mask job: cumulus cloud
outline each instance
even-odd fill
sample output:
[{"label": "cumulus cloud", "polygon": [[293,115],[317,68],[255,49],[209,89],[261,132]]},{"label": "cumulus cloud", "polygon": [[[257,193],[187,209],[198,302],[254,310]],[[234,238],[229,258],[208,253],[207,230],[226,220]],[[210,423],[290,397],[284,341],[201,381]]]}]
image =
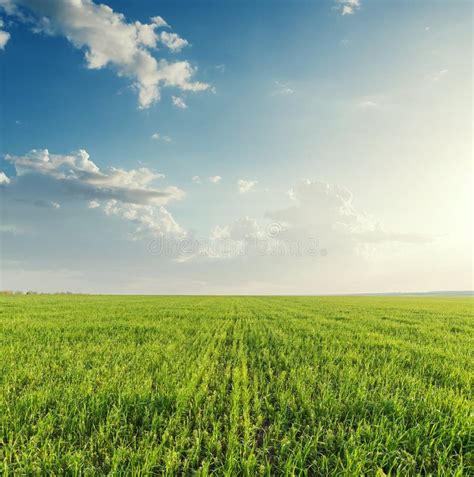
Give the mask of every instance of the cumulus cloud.
[{"label": "cumulus cloud", "polygon": [[106,202],[103,207],[106,215],[114,215],[126,220],[131,221],[135,226],[135,230],[132,237],[136,239],[148,236],[174,238],[178,239],[186,237],[186,232],[174,219],[167,209],[163,206],[155,207],[147,205],[133,204],[123,204],[114,199]]},{"label": "cumulus cloud", "polygon": [[10,180],[6,174],[2,171],[0,171],[0,185],[8,185],[10,182]]},{"label": "cumulus cloud", "polygon": [[186,237],[186,247],[179,247],[175,259],[179,262],[186,262],[200,258],[207,259],[229,259],[250,254],[261,251],[256,244],[269,245],[266,240],[264,231],[255,219],[247,217],[243,217],[228,225],[222,226],[216,225],[207,239],[196,239],[191,236]]},{"label": "cumulus cloud", "polygon": [[[137,232],[142,236],[145,230],[153,235],[171,232],[176,233],[178,226],[163,206],[171,201],[183,198],[185,193],[174,185],[158,189],[151,184],[165,176],[147,168],[141,168],[128,170],[112,167],[102,171],[91,159],[84,149],[66,155],[52,154],[45,150],[33,150],[22,156],[6,155],[5,159],[14,165],[16,172],[15,188],[9,187],[12,191],[15,201],[33,202],[36,206],[59,208],[56,196],[86,200],[90,209],[100,208],[108,215],[115,215],[123,219],[130,220],[137,225]],[[35,200],[23,198],[27,191],[34,191]],[[49,197],[52,193],[55,197]]]},{"label": "cumulus cloud", "polygon": [[221,176],[217,175],[213,176],[208,177],[208,181],[214,184],[221,182],[222,178]]},{"label": "cumulus cloud", "polygon": [[336,0],[339,5],[340,10],[343,16],[345,15],[349,15],[354,14],[356,10],[360,8],[360,0]]},{"label": "cumulus cloud", "polygon": [[183,48],[189,44],[188,41],[182,38],[177,34],[166,31],[162,31],[159,36],[159,40],[173,52],[179,52]]},{"label": "cumulus cloud", "polygon": [[175,96],[172,96],[172,101],[174,106],[180,109],[186,109],[187,107],[187,105],[183,99],[183,98]]},{"label": "cumulus cloud", "polygon": [[4,24],[2,19],[0,17],[0,50],[3,50],[10,38],[10,33],[7,32],[3,30],[3,28]]},{"label": "cumulus cloud", "polygon": [[151,18],[152,23],[158,28],[159,27],[169,27],[168,23],[160,16],[155,16]]},{"label": "cumulus cloud", "polygon": [[240,179],[237,183],[239,192],[240,194],[244,194],[248,192],[255,187],[258,183],[258,181],[252,180],[247,180]]},{"label": "cumulus cloud", "polygon": [[173,199],[178,199],[183,196],[183,192],[177,188],[171,187],[161,190],[156,189],[150,186],[151,181],[165,177],[147,168],[141,168],[128,170],[112,167],[105,171],[101,171],[95,163],[89,159],[89,154],[84,150],[80,150],[67,155],[52,154],[46,149],[41,150],[33,150],[23,156],[6,155],[5,159],[14,165],[18,176],[24,176],[30,174],[35,174],[47,176],[62,182],[71,193],[92,199],[115,199],[123,202],[150,205],[161,205]]},{"label": "cumulus cloud", "polygon": [[295,235],[322,237],[328,243],[352,246],[357,243],[398,242],[429,242],[433,238],[421,235],[398,233],[387,230],[374,216],[359,210],[354,206],[352,193],[344,187],[333,185],[320,181],[304,180],[297,187],[289,191],[289,196],[295,204],[285,209],[267,212],[267,217],[280,223]]},{"label": "cumulus cloud", "polygon": [[217,226],[214,229],[211,235],[211,239],[228,239],[240,241],[243,240],[260,238],[264,236],[264,230],[255,219],[248,217],[244,217],[235,221],[231,224],[223,227]]},{"label": "cumulus cloud", "polygon": [[333,185],[320,181],[316,181],[304,180],[296,187],[289,190],[288,195],[291,200],[297,203],[283,210],[269,212],[268,217],[287,224],[293,227],[300,226],[312,227],[325,226],[331,227],[335,224],[346,223],[356,223],[358,216],[352,204],[352,195],[350,191],[343,187]]},{"label": "cumulus cloud", "polygon": [[420,234],[411,234],[389,231],[374,216],[355,208],[351,192],[346,188],[319,181],[302,181],[287,193],[292,203],[289,207],[280,210],[268,211],[264,219],[258,220],[248,217],[241,218],[227,225],[216,226],[212,232],[209,241],[199,248],[195,255],[187,258],[203,257],[216,258],[235,258],[240,256],[301,257],[326,257],[329,249],[331,255],[348,258],[370,254],[378,245],[396,243],[424,244],[433,241],[432,237]]},{"label": "cumulus cloud", "polygon": [[147,108],[160,99],[160,87],[167,86],[178,88],[184,91],[204,91],[210,86],[201,82],[191,81],[196,69],[187,61],[170,62],[165,59],[156,59],[152,54],[159,42],[174,52],[187,45],[187,41],[175,34],[156,30],[168,26],[162,17],[157,16],[150,19],[150,23],[128,22],[124,15],[103,4],[97,4],[90,0],[50,0],[46,1],[28,0],[0,0],[0,5],[8,15],[14,16],[20,21],[30,24],[35,33],[65,36],[76,48],[84,50],[87,67],[91,69],[99,69],[109,66],[113,67],[119,75],[131,78],[133,87],[137,90],[139,107]]}]

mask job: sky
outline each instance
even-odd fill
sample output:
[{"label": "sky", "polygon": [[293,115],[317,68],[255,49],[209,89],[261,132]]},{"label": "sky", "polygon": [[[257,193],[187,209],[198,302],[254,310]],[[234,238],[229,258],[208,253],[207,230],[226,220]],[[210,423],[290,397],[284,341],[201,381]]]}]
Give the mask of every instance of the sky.
[{"label": "sky", "polygon": [[473,289],[472,220],[472,5],[471,1],[345,0],[182,0],[176,1],[0,0],[0,289],[51,292],[166,294],[307,294],[402,292]]}]

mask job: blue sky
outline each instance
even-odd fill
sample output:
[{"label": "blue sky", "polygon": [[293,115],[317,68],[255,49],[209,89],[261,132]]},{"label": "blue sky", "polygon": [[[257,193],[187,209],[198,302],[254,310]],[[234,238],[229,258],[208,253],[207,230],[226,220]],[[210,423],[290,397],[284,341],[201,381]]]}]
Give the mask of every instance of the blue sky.
[{"label": "blue sky", "polygon": [[[465,1],[253,1],[105,2],[48,0],[41,7],[29,0],[0,0],[4,37],[0,35],[1,95],[0,171],[6,176],[1,187],[1,288],[136,293],[328,293],[472,288],[471,216],[472,166],[472,3]],[[317,239],[319,253],[288,253],[283,244],[306,244]],[[174,245],[167,256],[149,251],[156,239]],[[197,239],[192,252],[183,257],[179,244]],[[267,251],[262,255],[249,250],[257,241]],[[148,43],[139,42],[136,36],[147,27]],[[172,74],[165,68],[178,62],[184,68]],[[93,166],[74,153],[85,149]],[[48,149],[47,169],[44,155],[29,151]],[[173,33],[181,43],[165,45]],[[222,239],[233,249],[223,253]],[[137,61],[156,61],[156,68]],[[145,101],[137,94],[147,88]]]}]

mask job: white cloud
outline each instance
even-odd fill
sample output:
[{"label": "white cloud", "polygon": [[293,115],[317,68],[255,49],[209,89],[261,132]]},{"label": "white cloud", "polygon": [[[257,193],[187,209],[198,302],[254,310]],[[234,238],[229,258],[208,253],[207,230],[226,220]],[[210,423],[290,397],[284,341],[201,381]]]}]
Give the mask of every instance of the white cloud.
[{"label": "white cloud", "polygon": [[379,245],[399,243],[424,244],[432,241],[432,237],[419,234],[410,234],[387,231],[373,216],[354,208],[352,195],[346,188],[317,181],[302,181],[297,187],[290,189],[288,194],[293,203],[289,208],[267,212],[266,221],[261,222],[249,217],[243,217],[227,225],[215,227],[206,242],[196,243],[195,253],[187,256],[186,260],[201,258],[226,259],[249,256],[258,257],[271,257],[274,264],[275,257],[286,258],[291,261],[294,257],[302,257],[306,259],[326,257],[329,249],[331,256],[347,259],[351,256],[365,260]]},{"label": "white cloud", "polygon": [[192,180],[193,183],[199,184],[201,183],[201,179],[200,176],[196,176],[198,175],[194,176],[193,176],[191,180]]},{"label": "white cloud", "polygon": [[239,192],[240,194],[244,194],[248,192],[255,187],[258,183],[258,181],[240,179],[237,183]]},{"label": "white cloud", "polygon": [[261,240],[267,249],[268,242],[265,236],[265,231],[253,218],[245,217],[237,220],[229,225],[223,226],[216,225],[207,240],[197,240],[187,236],[187,248],[181,247],[175,259],[179,262],[186,262],[200,258],[211,259],[229,259],[237,257],[242,257],[250,253],[259,252],[255,248],[255,244]]},{"label": "white cloud", "polygon": [[272,95],[289,95],[294,94],[295,90],[294,89],[290,87],[288,83],[284,83],[279,81],[275,81],[275,87],[272,93]]},{"label": "white cloud", "polygon": [[437,82],[441,80],[444,76],[446,76],[449,71],[447,70],[449,69],[443,69],[431,75],[431,79],[433,82]]},{"label": "white cloud", "polygon": [[10,180],[3,171],[0,171],[0,185],[6,185],[10,184]]},{"label": "white cloud", "polygon": [[159,141],[160,140],[166,142],[171,142],[171,138],[168,136],[164,135],[160,135],[160,133],[156,132],[150,136],[151,138],[151,139]]},{"label": "white cloud", "polygon": [[189,44],[188,41],[182,38],[175,33],[171,33],[166,31],[162,31],[159,36],[159,40],[173,52],[179,52],[183,48]]},{"label": "white cloud", "polygon": [[356,105],[359,107],[365,109],[377,108],[380,105],[376,102],[371,100],[362,100]]},{"label": "white cloud", "polygon": [[160,99],[160,87],[165,86],[175,87],[185,91],[203,91],[210,87],[204,83],[191,81],[196,69],[187,61],[168,62],[164,59],[157,60],[152,54],[151,50],[156,50],[158,41],[163,43],[173,51],[177,51],[187,44],[186,40],[167,32],[158,34],[156,30],[167,25],[161,17],[153,17],[147,25],[138,21],[128,22],[123,14],[117,13],[107,5],[95,3],[91,0],[50,0],[41,2],[34,0],[1,0],[0,4],[7,14],[15,16],[18,20],[32,25],[32,30],[36,33],[65,36],[77,49],[84,49],[88,69],[99,69],[109,66],[115,67],[119,75],[131,78],[133,87],[138,91],[139,108],[147,108]]},{"label": "white cloud", "polygon": [[167,22],[160,16],[155,16],[151,18],[153,24],[157,26],[155,27],[167,27],[169,26]]},{"label": "white cloud", "polygon": [[2,29],[4,25],[3,21],[0,17],[0,50],[3,50],[10,38],[10,33],[7,32]]},{"label": "white cloud", "polygon": [[384,109],[389,108],[393,106],[393,99],[389,96],[385,94],[374,94],[370,95],[366,95],[355,98],[350,103],[355,107],[361,109],[369,110]]},{"label": "white cloud", "polygon": [[217,175],[213,176],[208,177],[208,181],[214,184],[221,182],[222,178],[221,176]]},{"label": "white cloud", "polygon": [[244,217],[237,220],[228,226],[222,227],[217,226],[213,231],[211,237],[214,239],[229,239],[239,241],[262,238],[264,235],[264,231],[254,218]]},{"label": "white cloud", "polygon": [[84,150],[80,150],[67,155],[61,155],[51,154],[46,150],[33,150],[23,156],[16,156],[6,155],[5,159],[14,165],[18,176],[24,176],[30,174],[37,174],[51,177],[66,184],[70,192],[94,199],[115,199],[124,202],[141,204],[160,205],[183,196],[183,192],[176,188],[170,187],[161,191],[149,186],[151,182],[165,176],[146,168],[141,168],[128,170],[112,167],[103,173],[94,162],[89,159],[89,154]]},{"label": "white cloud", "polygon": [[146,232],[155,235],[171,234],[176,235],[183,232],[163,206],[171,201],[178,200],[184,197],[184,192],[175,186],[169,186],[159,190],[151,184],[164,176],[147,168],[143,168],[127,170],[113,167],[103,171],[92,161],[85,150],[80,150],[67,155],[50,154],[48,150],[33,150],[23,156],[8,156],[4,157],[14,165],[17,175],[15,183],[11,187],[13,200],[17,202],[31,203],[36,206],[59,209],[60,205],[56,200],[64,197],[87,201],[87,207],[91,209],[100,208],[108,215],[114,215],[133,222],[136,226],[136,233],[141,236]]},{"label": "white cloud", "polygon": [[173,96],[172,95],[172,99],[173,105],[180,109],[185,109],[187,108],[187,104],[185,102],[181,97]]},{"label": "white cloud", "polygon": [[106,202],[103,207],[106,215],[115,215],[121,218],[132,222],[136,226],[132,238],[141,238],[149,236],[173,238],[178,239],[186,237],[186,232],[174,219],[167,209],[163,206],[157,207],[146,205],[120,203],[113,199]]},{"label": "white cloud", "polygon": [[336,0],[339,5],[340,10],[343,16],[345,15],[349,15],[354,14],[356,10],[360,8],[360,0]]},{"label": "white cloud", "polygon": [[313,181],[305,180],[289,191],[289,196],[295,204],[286,209],[268,212],[266,216],[282,224],[292,235],[313,236],[323,240],[334,248],[347,248],[354,249],[356,244],[388,242],[429,242],[432,238],[421,235],[392,232],[384,228],[376,218],[365,212],[357,210],[354,205],[352,193],[346,188],[319,181]]}]

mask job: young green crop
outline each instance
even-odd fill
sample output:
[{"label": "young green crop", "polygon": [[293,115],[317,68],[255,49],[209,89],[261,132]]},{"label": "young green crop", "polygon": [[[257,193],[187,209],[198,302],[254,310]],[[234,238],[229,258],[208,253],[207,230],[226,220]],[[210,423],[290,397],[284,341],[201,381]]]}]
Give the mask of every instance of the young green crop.
[{"label": "young green crop", "polygon": [[384,297],[178,297],[48,296],[0,296],[0,468],[3,475],[271,475],[469,475],[473,470],[472,378],[474,341],[472,298]]}]

